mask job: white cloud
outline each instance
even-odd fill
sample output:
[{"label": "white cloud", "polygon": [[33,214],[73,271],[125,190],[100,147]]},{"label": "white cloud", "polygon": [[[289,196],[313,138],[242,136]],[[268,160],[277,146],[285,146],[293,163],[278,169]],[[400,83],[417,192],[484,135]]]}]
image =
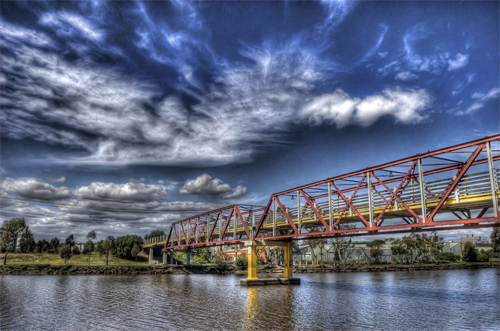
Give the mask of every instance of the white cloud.
[{"label": "white cloud", "polygon": [[402,72],[401,72],[396,75],[395,80],[406,82],[417,79],[418,77],[418,76],[410,72],[406,71]]},{"label": "white cloud", "polygon": [[94,41],[100,41],[103,37],[103,33],[87,19],[79,15],[68,12],[48,12],[50,13],[45,13],[41,16],[39,21],[41,24],[54,27],[58,35],[65,36],[71,35],[72,36],[78,36],[82,35],[87,38]]},{"label": "white cloud", "polygon": [[448,71],[451,71],[459,69],[465,67],[468,63],[469,59],[469,55],[467,54],[462,54],[458,53],[457,55],[456,53],[455,59],[449,59],[448,62]]},{"label": "white cloud", "polygon": [[357,99],[352,99],[348,94],[338,88],[333,93],[320,96],[315,98],[303,107],[300,112],[300,116],[303,118],[307,118],[311,124],[316,125],[324,123],[334,123],[339,128],[344,127],[352,123],[356,105],[361,100]]},{"label": "white cloud", "polygon": [[195,179],[188,179],[185,183],[179,190],[180,193],[185,194],[199,194],[211,196],[215,196],[225,198],[234,198],[246,194],[246,187],[239,185],[233,190],[229,184],[223,184],[221,180],[217,178],[212,179],[212,177],[206,173],[199,176]]},{"label": "white cloud", "polygon": [[386,89],[380,94],[367,96],[363,99],[353,98],[343,91],[338,89],[330,94],[323,95],[313,99],[301,109],[299,116],[306,119],[312,124],[333,123],[338,127],[342,127],[351,124],[355,124],[363,126],[369,126],[376,122],[380,117],[387,115],[392,116],[397,122],[405,124],[413,124],[418,123],[425,119],[425,114],[423,112],[431,105],[431,98],[428,92],[422,89],[418,90],[415,89],[406,91],[397,88],[393,89]]},{"label": "white cloud", "polygon": [[474,93],[472,96],[473,99],[478,99],[482,101],[485,101],[493,99],[498,98],[500,94],[500,88],[494,88],[492,89],[486,93]]},{"label": "white cloud", "polygon": [[66,182],[66,178],[67,177],[63,176],[57,179],[49,179],[51,182],[56,183],[64,183]]},{"label": "white cloud", "polygon": [[131,181],[128,183],[122,184],[94,182],[87,186],[81,187],[74,191],[74,196],[84,199],[96,200],[103,199],[108,199],[125,201],[148,202],[156,201],[166,194],[161,185],[147,185],[138,181]]},{"label": "white cloud", "polygon": [[57,200],[69,198],[71,194],[71,191],[65,187],[55,187],[39,179],[33,178],[19,178],[15,179],[11,178],[6,178],[0,183],[0,187],[9,193],[13,193],[23,198],[45,200]]},{"label": "white cloud", "polygon": [[475,101],[465,110],[459,111],[455,114],[457,115],[464,115],[475,112],[476,111],[485,107],[486,103],[491,100],[498,99],[500,95],[500,88],[494,88],[492,89],[486,93],[477,92],[472,95],[472,99]]}]

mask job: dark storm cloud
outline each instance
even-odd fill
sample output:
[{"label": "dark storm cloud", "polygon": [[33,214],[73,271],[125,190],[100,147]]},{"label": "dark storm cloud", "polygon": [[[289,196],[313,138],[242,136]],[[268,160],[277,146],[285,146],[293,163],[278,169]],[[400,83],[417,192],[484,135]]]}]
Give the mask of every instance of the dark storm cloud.
[{"label": "dark storm cloud", "polygon": [[124,184],[94,182],[89,185],[69,189],[65,187],[55,187],[38,178],[7,178],[0,184],[0,196],[1,216],[5,218],[18,217],[23,217],[30,223],[30,228],[40,236],[47,238],[56,235],[66,236],[70,233],[74,233],[83,240],[83,234],[90,228],[102,233],[117,235],[130,234],[130,229],[140,229],[142,235],[156,228],[167,230],[168,224],[172,222],[201,212],[220,207],[220,204],[188,201],[167,201],[163,199],[167,194],[161,185],[147,185],[139,181],[132,180]]},{"label": "dark storm cloud", "polygon": [[[200,10],[205,7],[188,2],[156,3],[124,3],[121,17],[112,14],[117,8],[115,3],[97,3],[73,8],[69,5],[59,5],[49,9],[33,9],[40,18],[29,28],[2,21],[2,40],[3,51],[2,82],[2,136],[12,139],[32,138],[44,142],[87,150],[89,157],[73,159],[72,163],[111,164],[215,165],[249,162],[257,150],[283,142],[285,134],[301,123],[335,123],[339,127],[347,125],[371,125],[381,116],[391,116],[399,123],[417,123],[425,119],[431,98],[425,89],[404,90],[396,87],[367,94],[359,106],[347,111],[330,99],[346,93],[340,89],[318,96],[316,88],[329,79],[336,65],[320,55],[329,46],[317,39],[317,31],[335,31],[354,8],[354,3],[328,2],[318,4],[324,11],[323,22],[304,30],[287,40],[268,38],[257,44],[246,44],[244,40],[239,41],[239,55],[246,62],[236,62],[217,54],[211,45],[211,29]],[[380,47],[389,28],[385,25],[379,25],[380,30],[373,43],[360,57],[354,67],[372,59]],[[458,70],[464,60],[459,57],[449,59]],[[417,106],[406,110],[407,103],[417,101]],[[144,63],[145,56],[149,61],[139,69],[135,64]],[[128,26],[121,24],[125,18],[130,18]],[[347,96],[354,103],[358,99]],[[33,25],[41,27],[38,32]],[[162,77],[162,70],[168,78]]]},{"label": "dark storm cloud", "polygon": [[48,201],[65,199],[71,196],[71,191],[65,187],[56,187],[42,181],[42,180],[34,178],[19,178],[15,179],[7,178],[0,182],[0,188],[10,193],[13,193],[23,198],[31,199],[46,200]]}]

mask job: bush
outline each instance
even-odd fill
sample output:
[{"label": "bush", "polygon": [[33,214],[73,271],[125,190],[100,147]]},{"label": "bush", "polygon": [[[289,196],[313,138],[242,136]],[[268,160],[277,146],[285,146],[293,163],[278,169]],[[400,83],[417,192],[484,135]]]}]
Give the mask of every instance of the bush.
[{"label": "bush", "polygon": [[479,255],[478,253],[477,260],[479,262],[488,262],[489,260],[489,259],[488,255],[481,253]]},{"label": "bush", "polygon": [[248,259],[246,254],[240,254],[236,259],[234,263],[237,269],[240,270],[246,270],[248,266]]},{"label": "bush", "polygon": [[216,264],[215,265],[215,266],[218,271],[223,271],[227,270],[227,255],[223,253],[220,252],[215,255],[213,260],[211,261]]},{"label": "bush", "polygon": [[184,263],[186,262],[187,258],[185,253],[179,252],[174,252],[174,259],[179,262]]},{"label": "bush", "polygon": [[72,254],[74,255],[78,255],[80,254],[80,250],[78,246],[76,245],[74,246],[73,246],[72,250]]},{"label": "bush", "polygon": [[453,262],[458,260],[459,258],[459,257],[449,252],[444,253],[444,252],[436,255],[436,260],[447,261]]}]

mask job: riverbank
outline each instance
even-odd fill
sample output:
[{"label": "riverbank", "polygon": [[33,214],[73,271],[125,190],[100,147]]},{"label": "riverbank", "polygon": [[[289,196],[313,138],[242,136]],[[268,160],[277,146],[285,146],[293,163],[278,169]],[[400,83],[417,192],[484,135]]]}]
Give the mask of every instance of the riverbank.
[{"label": "riverbank", "polygon": [[[125,266],[105,266],[63,265],[42,265],[29,264],[25,265],[12,265],[0,266],[0,275],[137,275],[168,274],[235,274],[246,275],[247,270],[236,270],[232,265],[223,271],[219,270],[213,265],[191,265],[187,266],[179,265],[161,265],[157,266],[149,265]],[[403,271],[428,270],[444,270],[467,269],[494,268],[500,267],[500,263],[448,263],[414,264],[407,265],[397,264],[367,265],[358,265],[294,266],[293,274],[310,273],[357,272],[380,272]],[[279,266],[272,267],[259,267],[259,274],[276,274],[283,273],[283,268]]]}]

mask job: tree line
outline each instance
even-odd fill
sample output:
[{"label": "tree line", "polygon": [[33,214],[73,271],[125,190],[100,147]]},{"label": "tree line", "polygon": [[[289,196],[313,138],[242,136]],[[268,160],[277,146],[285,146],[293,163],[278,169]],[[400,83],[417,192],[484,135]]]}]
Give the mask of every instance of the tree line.
[{"label": "tree line", "polygon": [[75,241],[72,233],[62,243],[56,236],[49,241],[45,239],[36,242],[33,234],[23,218],[14,218],[4,222],[0,229],[1,233],[0,238],[0,252],[4,253],[4,259],[3,264],[6,264],[8,254],[14,246],[20,233],[21,235],[16,252],[21,253],[33,253],[37,254],[41,253],[58,254],[66,263],[72,256],[81,254],[87,255],[90,262],[90,256],[94,253],[98,253],[100,257],[106,257],[106,265],[108,265],[110,255],[123,259],[135,259],[137,262],[137,254],[142,251],[144,243],[142,237],[135,235],[126,235],[117,237],[109,236],[101,240],[97,241],[97,235],[95,231],[88,232],[86,236],[87,240],[83,246],[82,251]]}]

